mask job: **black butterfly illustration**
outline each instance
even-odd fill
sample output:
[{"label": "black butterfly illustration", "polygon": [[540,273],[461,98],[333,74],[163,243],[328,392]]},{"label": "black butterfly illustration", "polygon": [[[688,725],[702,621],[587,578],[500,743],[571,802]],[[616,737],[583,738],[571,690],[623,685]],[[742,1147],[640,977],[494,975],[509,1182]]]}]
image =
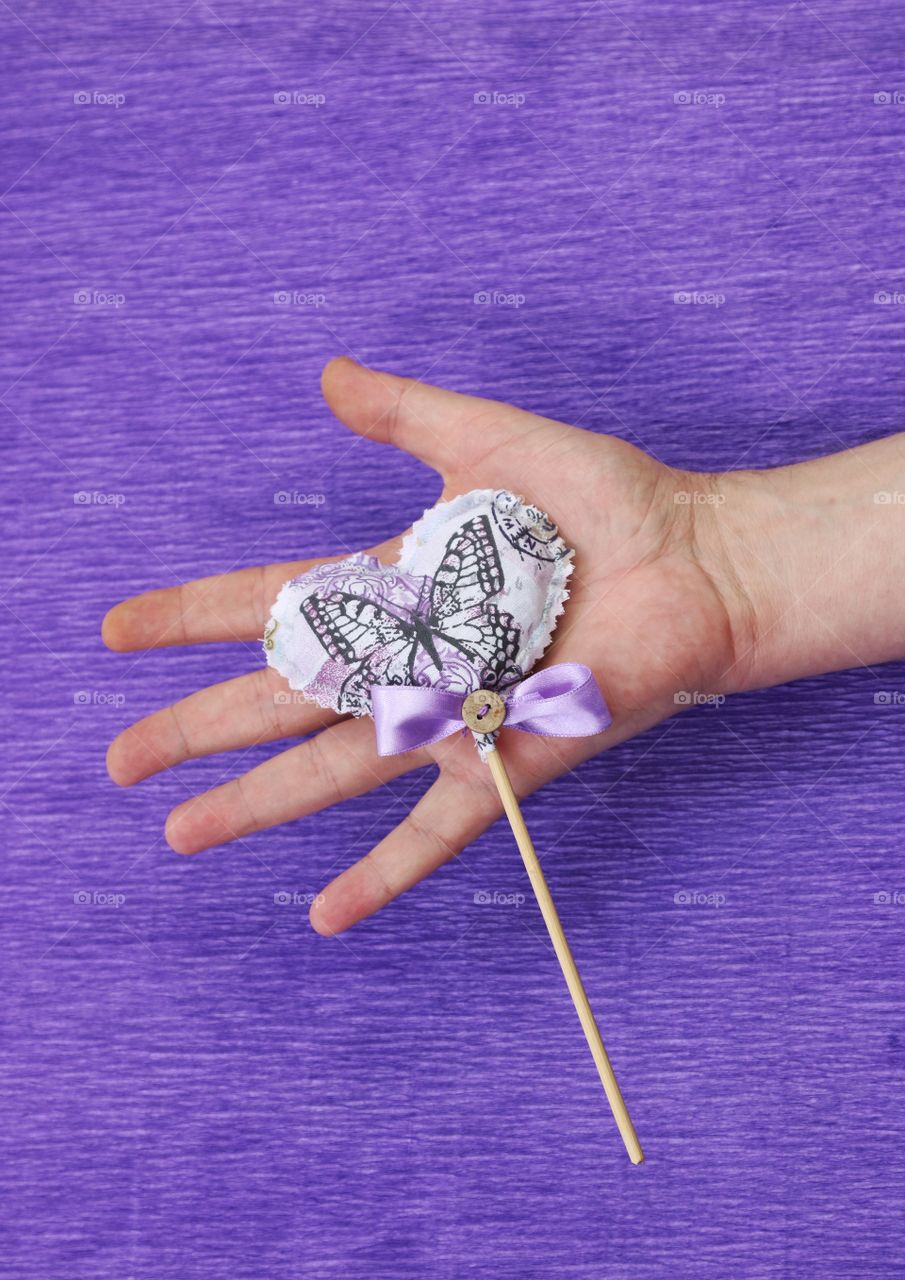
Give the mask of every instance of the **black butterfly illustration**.
[{"label": "black butterfly illustration", "polygon": [[299,608],[331,659],[355,667],[343,683],[339,698],[339,710],[358,714],[369,709],[372,684],[415,684],[415,661],[423,650],[439,674],[444,664],[438,649],[439,640],[462,655],[479,687],[496,688],[519,679],[522,673],[516,662],[521,632],[514,618],[489,601],[504,587],[502,566],[488,517],[482,514],[465,522],[450,538],[433,579],[427,579],[413,611],[402,605],[378,603],[344,590],[306,597]]}]

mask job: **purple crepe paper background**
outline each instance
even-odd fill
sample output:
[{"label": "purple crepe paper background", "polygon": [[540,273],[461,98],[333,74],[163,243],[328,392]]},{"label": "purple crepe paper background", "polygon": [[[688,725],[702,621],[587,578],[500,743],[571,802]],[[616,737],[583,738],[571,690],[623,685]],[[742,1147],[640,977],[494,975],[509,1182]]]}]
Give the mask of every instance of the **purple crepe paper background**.
[{"label": "purple crepe paper background", "polygon": [[[240,565],[363,546],[417,516],[439,489],[419,463],[354,438],[332,421],[316,390],[321,365],[336,352],[626,436],[674,464],[713,468],[802,460],[902,426],[902,306],[874,304],[876,291],[901,289],[903,106],[873,99],[901,88],[905,10],[896,3],[545,4],[341,3],[321,10],[285,3],[13,4],[2,6],[3,349],[5,686],[2,1103],[3,1277],[170,1279],[319,1277],[872,1277],[902,1275],[903,906],[873,900],[902,890],[902,706],[875,704],[876,692],[905,690],[904,667],[847,673],[692,711],[549,787],[525,807],[650,1162],[639,1172],[626,1161],[534,907],[480,904],[474,896],[525,892],[519,861],[502,825],[451,866],[339,942],[315,937],[292,897],[312,894],[400,819],[427,781],[419,776],[306,821],[188,861],[168,852],[160,833],[169,806],[276,750],[196,762],[123,794],[104,775],[104,746],[122,725],[200,686],[258,665],[255,645],[112,656],[100,646],[100,617],[122,595]],[[723,292],[724,306],[675,304],[679,290]],[[481,289],[524,294],[521,307],[473,303]],[[273,303],[277,290],[324,294],[323,306]],[[326,496],[321,507],[273,501],[282,489]],[[274,105],[281,91],[324,95],[323,105]],[[725,96],[722,105],[674,101],[687,90]],[[680,894],[724,895],[721,906],[677,904]],[[522,105],[473,101],[482,92],[525,95]],[[74,502],[77,493],[121,495],[121,505]],[[100,305],[93,291],[124,294],[121,307]]]}]

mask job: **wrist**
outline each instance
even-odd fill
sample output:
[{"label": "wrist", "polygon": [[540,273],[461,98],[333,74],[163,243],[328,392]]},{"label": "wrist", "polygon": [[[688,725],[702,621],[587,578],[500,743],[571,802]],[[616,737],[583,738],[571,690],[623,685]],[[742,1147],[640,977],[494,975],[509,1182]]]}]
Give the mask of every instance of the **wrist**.
[{"label": "wrist", "polygon": [[891,439],[806,463],[764,471],[730,472],[713,478],[714,499],[700,543],[704,565],[723,597],[734,640],[733,666],[724,675],[726,693],[768,686],[824,672],[879,663],[905,656],[905,609],[897,586],[905,572],[905,493],[905,473],[900,439]]},{"label": "wrist", "polygon": [[784,547],[788,549],[795,535],[782,491],[777,491],[772,471],[735,471],[713,477],[714,502],[709,514],[707,534],[701,540],[704,564],[724,602],[733,641],[731,663],[721,677],[722,692],[733,693],[768,686],[789,677],[779,673],[789,662],[794,641],[788,602],[793,588],[776,567],[782,563]]},{"label": "wrist", "polygon": [[721,668],[715,672],[715,692],[730,694],[759,686],[758,671],[765,639],[774,628],[775,604],[767,588],[764,569],[751,545],[751,530],[763,516],[764,495],[760,493],[761,472],[728,472],[696,476],[700,489],[708,495],[696,511],[694,541],[698,563],[721,601],[730,638],[728,653],[721,657]]}]

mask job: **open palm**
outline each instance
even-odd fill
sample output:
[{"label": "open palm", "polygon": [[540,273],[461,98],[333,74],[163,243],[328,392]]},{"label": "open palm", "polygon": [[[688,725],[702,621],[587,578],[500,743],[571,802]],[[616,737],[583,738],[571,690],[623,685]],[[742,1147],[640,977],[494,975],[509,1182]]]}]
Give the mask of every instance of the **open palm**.
[{"label": "open palm", "polygon": [[[589,739],[549,739],[514,733],[506,736],[506,760],[516,791],[523,795],[593,754],[639,732],[681,708],[680,690],[718,692],[736,659],[729,617],[718,583],[723,575],[700,551],[708,490],[707,477],[672,470],[621,440],[592,434],[503,404],[457,394],[336,359],[326,367],[323,394],[337,417],[357,433],[403,448],[442,473],[445,499],[474,488],[510,488],[548,512],[576,553],[570,600],[544,662],[579,661],[593,668],[615,718],[608,732]],[[191,758],[314,733],[246,774],[179,805],[168,817],[166,837],[176,852],[190,854],[314,812],[426,764],[439,765],[439,776],[404,821],[368,854],[332,881],[312,908],[311,921],[320,933],[335,934],[375,911],[463,849],[502,813],[495,789],[470,740],[457,736],[409,754],[380,758],[375,752],[373,724],[281,698],[287,683],[273,668],[261,669],[202,690],[124,730],[109,748],[108,766],[112,779],[125,786]],[[273,601],[284,581],[320,562],[311,560],[243,570],[141,595],[115,606],[104,620],[104,640],[114,650],[260,638]],[[402,532],[370,551],[384,561],[395,561]]]}]

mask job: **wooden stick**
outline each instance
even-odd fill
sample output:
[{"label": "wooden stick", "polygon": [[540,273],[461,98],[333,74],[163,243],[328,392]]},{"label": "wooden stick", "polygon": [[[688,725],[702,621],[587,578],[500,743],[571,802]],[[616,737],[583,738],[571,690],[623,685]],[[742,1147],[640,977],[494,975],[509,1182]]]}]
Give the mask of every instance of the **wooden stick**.
[{"label": "wooden stick", "polygon": [[631,1161],[636,1165],[643,1162],[644,1156],[603,1042],[532,841],[529,834],[500,752],[495,747],[486,752],[485,756],[523,860],[526,870],[588,1043],[616,1123]]}]

